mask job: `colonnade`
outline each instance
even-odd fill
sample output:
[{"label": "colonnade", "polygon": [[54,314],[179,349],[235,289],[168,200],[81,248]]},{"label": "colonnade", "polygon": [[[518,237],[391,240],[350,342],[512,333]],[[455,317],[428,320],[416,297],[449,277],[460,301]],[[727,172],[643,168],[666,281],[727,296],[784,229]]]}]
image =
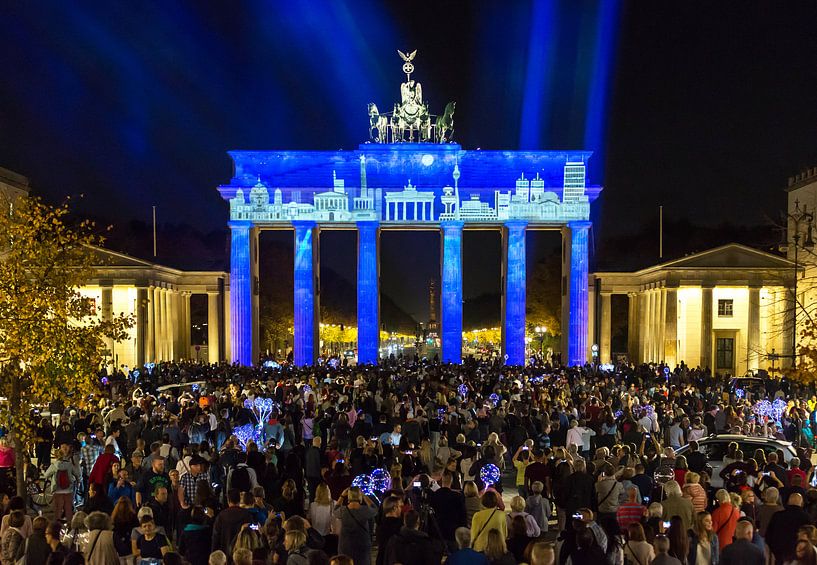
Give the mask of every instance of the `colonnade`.
[{"label": "colonnade", "polygon": [[[259,360],[258,299],[258,240],[260,228],[250,221],[231,221],[230,327],[232,360],[248,366]],[[319,353],[320,284],[319,279],[319,223],[312,221],[293,221],[294,241],[294,363],[300,366],[314,363]],[[563,225],[562,298],[563,323],[562,350],[571,365],[584,363],[587,357],[588,309],[588,236],[590,221],[576,221]],[[502,224],[502,352],[508,365],[525,365],[526,257],[526,221],[512,220]],[[357,310],[359,363],[377,363],[379,355],[379,237],[381,229],[378,220],[357,222]],[[441,361],[451,363],[462,363],[462,240],[464,223],[460,221],[441,221]]]}]

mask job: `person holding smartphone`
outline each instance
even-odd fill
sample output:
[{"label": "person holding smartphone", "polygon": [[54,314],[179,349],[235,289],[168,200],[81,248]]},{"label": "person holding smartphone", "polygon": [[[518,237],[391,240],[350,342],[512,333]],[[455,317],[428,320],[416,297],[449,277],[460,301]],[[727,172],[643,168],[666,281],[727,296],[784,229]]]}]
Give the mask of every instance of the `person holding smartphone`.
[{"label": "person holding smartphone", "polygon": [[369,527],[369,521],[377,515],[378,509],[370,499],[357,487],[349,487],[342,492],[338,502],[339,506],[334,513],[334,517],[340,521],[341,525],[338,540],[338,552],[349,556],[353,559],[355,564],[370,565],[371,547],[371,537]]},{"label": "person holding smartphone", "polygon": [[523,444],[518,447],[512,458],[512,462],[516,470],[516,485],[519,495],[526,499],[528,493],[525,482],[525,472],[530,464],[534,462],[531,456],[531,448],[532,440],[526,440]]}]

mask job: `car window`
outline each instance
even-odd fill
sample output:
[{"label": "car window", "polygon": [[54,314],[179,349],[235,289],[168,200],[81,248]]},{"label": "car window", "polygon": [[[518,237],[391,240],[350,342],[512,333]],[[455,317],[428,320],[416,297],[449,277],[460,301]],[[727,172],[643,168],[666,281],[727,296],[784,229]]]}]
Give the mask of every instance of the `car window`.
[{"label": "car window", "polygon": [[757,449],[762,449],[767,457],[771,453],[776,452],[777,448],[774,444],[741,443],[740,443],[739,448],[743,451],[744,455],[744,460],[754,457],[754,454]]},{"label": "car window", "polygon": [[722,461],[727,451],[727,447],[728,443],[715,441],[705,443],[703,447],[709,461]]}]

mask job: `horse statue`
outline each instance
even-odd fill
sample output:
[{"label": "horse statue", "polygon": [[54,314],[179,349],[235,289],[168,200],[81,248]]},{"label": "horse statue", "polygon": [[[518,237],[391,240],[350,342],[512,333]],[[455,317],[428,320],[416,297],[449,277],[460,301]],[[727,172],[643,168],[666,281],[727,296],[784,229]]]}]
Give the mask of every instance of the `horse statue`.
[{"label": "horse statue", "polygon": [[370,141],[377,143],[386,143],[387,139],[389,120],[388,116],[380,114],[375,103],[368,103],[368,110],[370,121],[369,136],[370,134]]},{"label": "horse statue", "polygon": [[435,123],[435,127],[439,143],[450,142],[453,134],[453,117],[455,109],[455,102],[451,101],[445,107],[443,115],[437,118]]}]

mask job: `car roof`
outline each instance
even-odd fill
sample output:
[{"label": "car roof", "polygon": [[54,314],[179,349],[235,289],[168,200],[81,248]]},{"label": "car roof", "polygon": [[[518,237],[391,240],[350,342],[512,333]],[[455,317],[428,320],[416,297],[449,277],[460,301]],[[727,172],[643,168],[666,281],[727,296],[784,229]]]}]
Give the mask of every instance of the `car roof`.
[{"label": "car roof", "polygon": [[754,443],[771,443],[785,445],[792,445],[792,443],[788,441],[775,439],[776,438],[767,438],[734,434],[718,434],[708,436],[697,441],[700,443],[702,442],[718,440]]}]

